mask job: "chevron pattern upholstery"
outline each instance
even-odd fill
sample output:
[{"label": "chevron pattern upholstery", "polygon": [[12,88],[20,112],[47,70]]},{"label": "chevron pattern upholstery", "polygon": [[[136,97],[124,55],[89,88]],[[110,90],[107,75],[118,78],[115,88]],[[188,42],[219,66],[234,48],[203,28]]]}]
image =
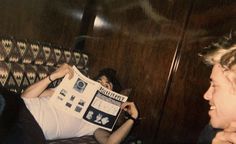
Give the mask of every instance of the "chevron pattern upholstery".
[{"label": "chevron pattern upholstery", "polygon": [[[31,42],[24,40],[17,40],[11,37],[12,38],[0,38],[0,85],[18,93],[21,93],[27,86],[32,84],[45,77],[52,72],[59,66],[64,63],[66,63],[77,66],[78,69],[86,75],[88,71],[88,55],[77,51],[61,50],[64,48],[57,46],[53,46],[53,45],[41,42]],[[52,82],[51,87],[55,87],[61,81],[59,80]]]}]

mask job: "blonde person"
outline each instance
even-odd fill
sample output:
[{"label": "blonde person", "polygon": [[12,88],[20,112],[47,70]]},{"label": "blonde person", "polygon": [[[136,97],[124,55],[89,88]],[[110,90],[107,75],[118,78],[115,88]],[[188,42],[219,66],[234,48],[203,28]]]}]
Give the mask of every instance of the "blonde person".
[{"label": "blonde person", "polygon": [[209,105],[209,109],[210,125],[214,128],[219,129],[213,137],[211,144],[232,144],[236,143],[236,33],[232,32],[228,35],[223,37],[217,42],[212,43],[212,44],[204,49],[200,54],[206,64],[212,65],[212,69],[210,77],[210,85],[208,89],[204,95],[204,99],[208,101]]}]

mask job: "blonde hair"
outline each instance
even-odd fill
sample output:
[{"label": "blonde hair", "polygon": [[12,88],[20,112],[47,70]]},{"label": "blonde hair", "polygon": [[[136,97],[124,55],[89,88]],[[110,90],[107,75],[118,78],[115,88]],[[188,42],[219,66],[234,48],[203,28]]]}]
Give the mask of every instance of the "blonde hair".
[{"label": "blonde hair", "polygon": [[220,39],[216,42],[215,42],[204,48],[202,50],[199,54],[200,58],[201,56],[203,60],[206,64],[210,65],[213,65],[217,63],[221,64],[224,67],[228,69],[231,69],[236,63],[236,32],[232,32],[227,36],[225,36]]}]

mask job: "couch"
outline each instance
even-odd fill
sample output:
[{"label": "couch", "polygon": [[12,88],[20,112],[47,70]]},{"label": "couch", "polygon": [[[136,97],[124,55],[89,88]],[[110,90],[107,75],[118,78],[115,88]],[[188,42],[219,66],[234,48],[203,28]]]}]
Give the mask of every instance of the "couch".
[{"label": "couch", "polygon": [[[84,75],[88,76],[88,60],[89,58],[87,54],[74,50],[67,50],[63,47],[48,43],[31,40],[27,40],[17,39],[13,37],[3,37],[3,35],[0,39],[0,85],[1,91],[0,96],[5,95],[7,101],[10,101],[10,105],[7,106],[7,109],[10,109],[11,113],[5,112],[6,119],[0,119],[0,139],[7,134],[8,128],[14,123],[14,119],[16,119],[19,112],[19,102],[22,99],[13,100],[21,94],[27,86],[28,86],[47,76],[47,75],[51,73],[59,66],[64,63],[67,63],[71,65],[75,65]],[[85,137],[75,138],[62,139],[46,141],[47,144],[84,144],[97,144],[97,142],[93,136],[83,136]],[[143,142],[130,134],[124,141],[123,143],[130,144],[141,143]],[[122,124],[125,120],[124,114],[122,113],[119,118],[117,126]],[[60,83],[61,79],[54,81],[48,87],[56,87]],[[124,95],[129,95],[131,89],[122,90]],[[27,111],[27,109],[23,112]]]},{"label": "couch", "polygon": [[[88,56],[84,53],[78,51],[74,51],[64,50],[61,46],[57,46],[52,44],[43,42],[26,40],[20,40],[13,37],[1,37],[0,40],[0,87],[15,93],[16,95],[21,93],[28,86],[32,84],[45,77],[56,69],[60,64],[67,63],[76,66],[80,71],[86,75],[88,74]],[[47,144],[57,144],[61,143],[64,144],[83,143],[87,143],[96,144],[97,143],[93,136],[85,136],[80,138],[75,138],[56,140],[47,141]],[[57,86],[60,82],[60,80],[56,80],[49,85],[49,87],[53,87]],[[11,102],[12,108],[9,109],[17,109],[14,103]],[[1,132],[4,133],[3,129]],[[10,116],[11,118],[15,116]],[[3,90],[0,91],[3,93]],[[11,94],[11,96],[15,94]]]}]

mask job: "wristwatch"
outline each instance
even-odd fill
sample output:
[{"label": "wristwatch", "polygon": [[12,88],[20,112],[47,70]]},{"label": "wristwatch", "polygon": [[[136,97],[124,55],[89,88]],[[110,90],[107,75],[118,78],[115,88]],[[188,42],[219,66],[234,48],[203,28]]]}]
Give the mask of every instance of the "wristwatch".
[{"label": "wristwatch", "polygon": [[136,118],[132,117],[128,112],[125,112],[125,117],[126,115],[127,121],[129,119],[133,120],[135,126],[136,125],[139,123],[139,118],[138,117]]}]

